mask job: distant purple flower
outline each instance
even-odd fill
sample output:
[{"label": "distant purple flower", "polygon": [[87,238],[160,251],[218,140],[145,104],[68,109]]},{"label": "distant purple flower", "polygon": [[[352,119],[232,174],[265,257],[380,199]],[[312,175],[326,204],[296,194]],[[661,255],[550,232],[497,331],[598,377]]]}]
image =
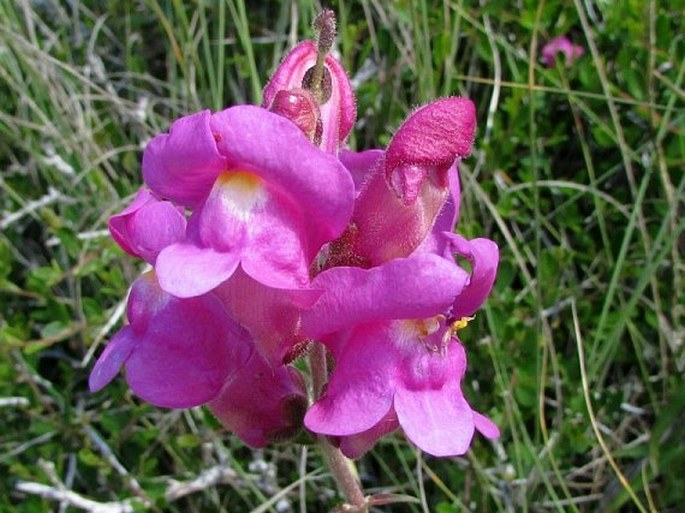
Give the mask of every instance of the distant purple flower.
[{"label": "distant purple flower", "polygon": [[498,249],[490,240],[478,239],[471,241],[455,236],[449,249],[471,260],[473,271],[470,276],[452,261],[432,254],[417,254],[405,259],[397,259],[368,270],[350,267],[337,267],[325,271],[314,280],[314,286],[324,289],[323,297],[303,316],[303,330],[328,346],[337,362],[325,393],[310,409],[305,417],[305,425],[314,432],[341,437],[341,447],[348,456],[357,457],[382,436],[400,426],[408,437],[424,451],[437,456],[460,455],[467,450],[475,429],[492,438],[500,434],[492,422],[472,410],[461,393],[461,383],[466,367],[465,353],[456,336],[455,323],[472,314],[486,298],[494,281],[498,258]]},{"label": "distant purple flower", "polygon": [[548,42],[542,49],[541,55],[548,68],[554,67],[555,58],[560,53],[564,54],[566,66],[571,66],[574,60],[584,54],[585,50],[582,46],[575,45],[565,36],[557,36]]}]

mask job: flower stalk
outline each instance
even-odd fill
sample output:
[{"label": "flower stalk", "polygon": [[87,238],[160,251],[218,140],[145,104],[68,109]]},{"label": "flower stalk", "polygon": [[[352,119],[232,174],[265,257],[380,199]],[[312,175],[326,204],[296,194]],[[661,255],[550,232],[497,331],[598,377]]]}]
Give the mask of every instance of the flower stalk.
[{"label": "flower stalk", "polygon": [[[361,513],[365,511],[366,501],[358,477],[358,473],[354,462],[343,455],[339,448],[334,447],[325,435],[318,435],[316,440],[326,463],[340,491],[348,504],[354,506]],[[326,349],[322,344],[316,343],[309,355],[310,370],[312,378],[312,385],[314,400],[318,399],[323,392],[328,378],[328,369]]]},{"label": "flower stalk", "polygon": [[339,490],[344,496],[348,504],[356,508],[355,513],[365,513],[367,510],[367,504],[358,478],[355,464],[349,459],[344,456],[340,450],[332,445],[324,435],[320,435],[316,438],[327,465],[337,485]]}]

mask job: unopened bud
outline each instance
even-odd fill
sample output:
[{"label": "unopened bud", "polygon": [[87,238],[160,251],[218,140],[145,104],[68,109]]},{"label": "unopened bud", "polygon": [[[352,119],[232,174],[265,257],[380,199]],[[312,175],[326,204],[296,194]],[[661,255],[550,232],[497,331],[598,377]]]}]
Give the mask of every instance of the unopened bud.
[{"label": "unopened bud", "polygon": [[473,102],[465,98],[452,97],[438,100],[430,103],[411,114],[394,135],[386,151],[385,170],[386,178],[397,194],[408,205],[418,197],[417,190],[423,180],[427,177],[438,187],[446,187],[445,173],[454,162],[469,155],[472,148],[476,125],[475,110]]},{"label": "unopened bud", "polygon": [[305,89],[311,93],[319,108],[320,128],[318,121],[313,141],[326,152],[336,154],[352,128],[356,118],[356,105],[353,91],[345,69],[329,52],[335,40],[335,18],[332,11],[324,10],[316,19],[313,25],[317,34],[316,41],[304,41],[291,50],[273,74],[263,93],[263,106],[270,108],[277,93],[282,90]]},{"label": "unopened bud", "polygon": [[311,93],[304,89],[293,89],[291,90],[281,90],[277,92],[269,108],[270,111],[280,115],[290,120],[312,141],[316,141],[317,128],[320,124],[320,116],[318,106]]}]

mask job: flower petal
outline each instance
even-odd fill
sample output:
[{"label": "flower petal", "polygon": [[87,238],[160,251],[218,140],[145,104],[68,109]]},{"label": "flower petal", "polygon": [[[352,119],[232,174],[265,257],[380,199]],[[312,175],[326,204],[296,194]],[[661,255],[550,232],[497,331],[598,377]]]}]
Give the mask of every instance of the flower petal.
[{"label": "flower petal", "polygon": [[326,270],[314,279],[312,286],[325,292],[311,310],[303,313],[303,331],[313,338],[353,325],[378,320],[428,318],[443,312],[451,305],[464,286],[467,278],[466,273],[445,259],[429,254],[417,254],[407,258],[393,260],[376,268],[366,269],[351,267],[337,267]]},{"label": "flower petal", "polygon": [[171,297],[160,288],[155,272],[151,270],[142,274],[132,285],[127,304],[127,317],[131,327],[137,336],[142,336],[148,329],[155,316],[164,308]]},{"label": "flower petal", "polygon": [[455,456],[463,454],[468,450],[474,433],[474,422],[472,410],[462,395],[457,382],[453,382],[450,386],[446,385],[443,389],[437,390],[430,389],[418,390],[397,389],[394,403],[400,424],[409,439],[424,451],[435,456]]},{"label": "flower petal", "polygon": [[97,392],[103,388],[114,378],[130,355],[135,345],[135,336],[129,325],[124,327],[118,331],[107,345],[104,351],[98,359],[89,377],[89,388],[91,392]]},{"label": "flower petal", "polygon": [[161,201],[146,205],[139,210],[129,228],[130,238],[135,251],[148,262],[154,265],[156,258],[161,250],[170,245],[183,239],[186,231],[186,220],[182,212],[168,201]]},{"label": "flower petal", "polygon": [[356,459],[361,457],[369,450],[383,437],[391,433],[399,427],[399,422],[395,411],[392,408],[385,417],[378,422],[375,426],[368,430],[359,434],[340,437],[339,446],[344,455],[349,458]]},{"label": "flower petal", "polygon": [[500,431],[496,424],[491,420],[487,417],[475,411],[473,412],[474,418],[475,426],[478,431],[487,438],[492,440],[496,439],[500,437]]},{"label": "flower petal", "polygon": [[385,169],[386,177],[392,184],[395,180],[392,176],[412,166],[427,169],[446,170],[458,159],[468,156],[472,148],[476,125],[475,107],[472,101],[466,98],[450,97],[436,100],[414,111],[405,121],[394,135],[386,151]]},{"label": "flower petal", "polygon": [[284,118],[259,107],[243,105],[227,109],[214,115],[211,120],[212,130],[220,135],[218,149],[226,158],[229,170],[240,170],[257,175],[272,187],[276,188],[303,211],[310,241],[308,258],[313,258],[322,244],[338,236],[346,226],[351,215],[353,199],[353,182],[348,172],[333,155],[327,154],[316,148],[294,124]]},{"label": "flower petal", "polygon": [[443,233],[449,242],[448,250],[465,258],[470,262],[472,269],[468,284],[459,295],[454,303],[453,316],[457,318],[473,315],[480,307],[486,299],[492,288],[496,277],[499,258],[499,251],[497,246],[493,241],[483,238],[474,239],[470,241],[459,235],[451,233]]},{"label": "flower petal", "polygon": [[206,110],[179,119],[172,124],[168,134],[158,135],[149,142],[143,154],[142,168],[144,180],[151,190],[163,198],[168,198],[177,203],[193,208],[199,206],[208,195],[217,176],[226,169],[226,159],[218,152],[215,137],[210,126],[211,111]]},{"label": "flower petal", "polygon": [[344,149],[339,152],[339,158],[342,163],[350,173],[353,179],[355,187],[355,190],[358,194],[363,185],[370,176],[372,171],[376,165],[380,165],[384,153],[383,150],[375,149],[359,152],[355,152]]},{"label": "flower petal", "polygon": [[133,201],[120,212],[111,216],[108,221],[108,226],[111,237],[125,252],[132,256],[137,257],[141,256],[134,250],[129,233],[129,225],[128,220],[145,205],[156,200],[153,194],[146,188],[141,188],[136,195]]},{"label": "flower petal", "polygon": [[381,324],[359,328],[354,330],[340,352],[336,353],[336,366],[332,374],[324,395],[311,406],[305,417],[305,424],[308,429],[321,434],[344,436],[361,433],[372,428],[389,412],[392,402],[395,376],[393,370],[397,354],[388,338],[385,325]]},{"label": "flower petal", "polygon": [[291,289],[306,288],[309,283],[309,251],[305,224],[298,212],[274,193],[268,202],[258,211],[254,212],[254,220],[248,225],[248,238],[241,263],[245,272],[264,284],[276,288]]},{"label": "flower petal", "polygon": [[240,259],[240,254],[219,252],[211,248],[203,248],[187,243],[178,243],[167,247],[159,255],[156,262],[156,270],[161,288],[170,294],[182,298],[199,296],[212,290],[231,277],[238,266]]},{"label": "flower petal", "polygon": [[282,364],[287,354],[292,350],[294,345],[303,342],[303,337],[299,334],[300,310],[309,306],[319,297],[321,292],[317,290],[288,290],[269,287],[255,280],[239,268],[230,280],[216,289],[216,293],[233,319],[249,330],[261,355],[275,366]]},{"label": "flower petal", "polygon": [[447,172],[450,193],[442,209],[436,219],[431,231],[417,249],[416,252],[425,252],[437,254],[444,254],[448,242],[442,234],[444,232],[452,233],[458,221],[460,212],[460,188],[459,173],[457,165],[453,164]]},{"label": "flower petal", "polygon": [[210,408],[224,426],[252,447],[262,447],[270,443],[284,441],[296,435],[302,426],[302,419],[307,404],[302,378],[293,368],[282,366],[271,367],[259,354],[254,353],[247,364],[233,376],[217,397],[209,403]]}]

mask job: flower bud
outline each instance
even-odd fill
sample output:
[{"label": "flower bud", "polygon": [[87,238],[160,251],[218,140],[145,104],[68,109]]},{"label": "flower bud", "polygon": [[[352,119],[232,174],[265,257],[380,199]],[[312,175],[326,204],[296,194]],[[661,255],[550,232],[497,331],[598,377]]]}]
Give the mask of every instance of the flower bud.
[{"label": "flower bud", "polygon": [[317,145],[321,143],[322,129],[322,123],[320,117],[319,109],[311,93],[305,89],[298,88],[290,90],[281,90],[277,92],[271,105],[269,110],[290,120],[301,129],[306,136]]},{"label": "flower bud", "polygon": [[[280,91],[292,92],[307,89],[311,92],[318,106],[321,125],[321,133],[320,142],[313,141],[326,152],[337,154],[339,148],[353,127],[356,116],[355,100],[351,85],[343,66],[328,53],[321,58],[321,71],[318,86],[314,84],[316,74],[314,70],[322,50],[312,41],[304,41],[298,45],[286,56],[272,76],[263,93],[263,106],[280,113],[278,103],[283,101],[276,98]],[[320,33],[323,40],[324,30]],[[272,106],[277,103],[276,111]],[[319,86],[319,93],[315,92]]]},{"label": "flower bud", "polygon": [[[357,198],[351,224],[343,235],[330,246],[327,267],[342,265],[376,266],[395,258],[405,257],[412,253],[427,237],[450,194],[450,180],[457,180],[456,161],[470,154],[475,130],[475,108],[470,100],[463,98],[446,98],[431,103],[412,113],[395,134],[385,153],[369,166],[368,178]],[[344,165],[347,155],[342,153],[341,158]]]},{"label": "flower bud", "polygon": [[442,188],[446,187],[446,170],[457,160],[470,155],[476,127],[475,106],[468,98],[451,97],[434,101],[412,113],[394,135],[387,149],[384,169],[386,178],[398,197],[406,204],[412,204],[419,195],[419,190],[428,177],[436,187]]}]

